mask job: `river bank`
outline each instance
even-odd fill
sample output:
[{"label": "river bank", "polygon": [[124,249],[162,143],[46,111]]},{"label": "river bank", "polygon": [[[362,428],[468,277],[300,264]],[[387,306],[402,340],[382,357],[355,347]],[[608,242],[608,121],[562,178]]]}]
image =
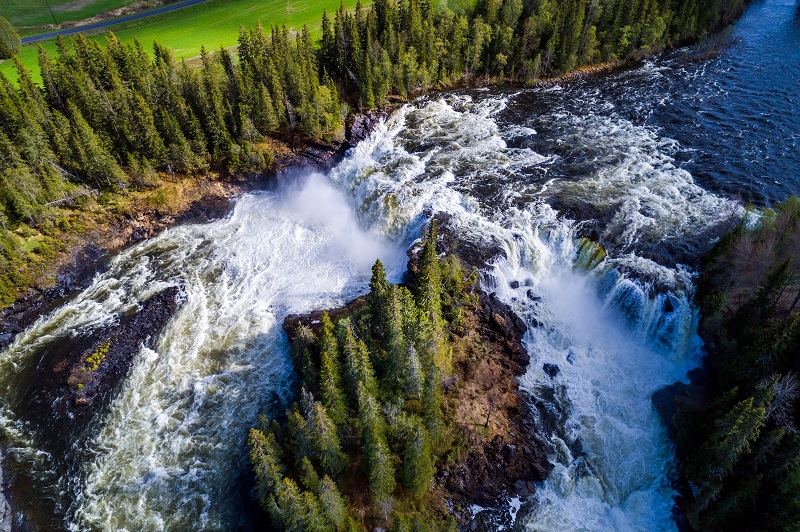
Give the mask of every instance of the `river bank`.
[{"label": "river bank", "polygon": [[786,499],[799,471],[795,459],[800,443],[796,435],[797,389],[797,349],[800,339],[797,316],[800,299],[797,274],[800,265],[794,258],[800,243],[800,201],[794,195],[748,224],[744,221],[723,237],[704,258],[695,300],[702,317],[697,332],[706,345],[702,366],[689,372],[690,384],[676,383],[665,387],[653,394],[653,403],[667,425],[680,462],[680,476],[677,488],[682,492],[678,503],[687,526],[699,530],[715,527],[730,527],[784,529],[790,523],[795,525],[800,507]]}]

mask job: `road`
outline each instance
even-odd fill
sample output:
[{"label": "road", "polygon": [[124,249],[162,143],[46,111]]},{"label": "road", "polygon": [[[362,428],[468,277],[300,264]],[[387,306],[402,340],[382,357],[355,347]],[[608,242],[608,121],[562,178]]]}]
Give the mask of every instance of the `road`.
[{"label": "road", "polygon": [[28,36],[21,39],[22,43],[26,44],[54,38],[59,35],[71,35],[112,26],[121,23],[140,19],[160,14],[205,2],[207,0],[185,0],[180,2],[163,6],[155,9],[98,22],[35,35]]}]

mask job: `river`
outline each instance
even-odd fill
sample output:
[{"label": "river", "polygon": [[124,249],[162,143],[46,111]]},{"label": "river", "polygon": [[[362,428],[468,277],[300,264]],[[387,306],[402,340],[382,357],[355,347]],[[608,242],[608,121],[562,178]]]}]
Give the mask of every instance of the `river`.
[{"label": "river", "polygon": [[[691,299],[697,259],[721,229],[742,213],[742,201],[763,206],[800,190],[797,147],[800,136],[800,25],[794,0],[756,0],[714,53],[698,48],[678,50],[628,70],[547,89],[464,90],[424,98],[398,110],[327,175],[298,175],[277,189],[244,195],[226,219],[173,228],[114,257],[86,290],[36,322],[0,354],[0,416],[13,495],[36,528],[123,530],[249,529],[254,526],[241,486],[247,467],[245,440],[247,430],[286,393],[292,370],[280,324],[286,315],[339,304],[367,290],[371,263],[381,257],[395,282],[405,267],[405,252],[430,212],[447,211],[460,238],[501,252],[484,273],[484,282],[533,326],[525,339],[533,361],[520,383],[533,397],[542,434],[552,448],[553,473],[520,514],[513,499],[507,516],[519,516],[516,526],[534,530],[672,530],[674,454],[649,398],[658,387],[683,378],[702,356]],[[46,437],[48,420],[27,415],[24,388],[46,350],[68,349],[73,339],[92,335],[167,286],[180,286],[183,304],[164,331],[143,347],[113,402],[81,433]],[[588,269],[578,246],[584,235],[603,245],[609,256]],[[544,363],[558,364],[561,372],[552,379],[541,370]]]}]

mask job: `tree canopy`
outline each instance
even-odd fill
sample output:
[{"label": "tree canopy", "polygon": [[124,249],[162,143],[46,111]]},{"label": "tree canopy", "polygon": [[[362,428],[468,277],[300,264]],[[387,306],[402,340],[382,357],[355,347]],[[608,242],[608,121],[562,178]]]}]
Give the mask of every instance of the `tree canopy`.
[{"label": "tree canopy", "polygon": [[[444,458],[434,449],[443,442],[445,421],[439,396],[446,372],[438,367],[428,345],[445,345],[446,328],[452,324],[444,320],[438,329],[423,325],[428,319],[425,309],[431,299],[441,300],[446,289],[439,283],[424,285],[419,273],[412,273],[411,281],[422,287],[416,296],[404,286],[388,284],[380,261],[375,263],[367,305],[341,315],[335,325],[327,313],[323,313],[316,334],[301,325],[292,338],[294,364],[319,366],[315,371],[304,371],[300,399],[283,414],[250,431],[251,458],[257,479],[259,500],[276,526],[295,531],[321,525],[320,530],[361,530],[363,522],[390,523],[399,530],[409,518],[423,524],[419,530],[444,530],[454,526],[452,519],[440,506],[426,499],[432,488],[437,459]],[[436,230],[429,230],[423,249],[428,249],[417,271],[436,278],[465,277],[457,261],[440,261],[436,255]],[[464,284],[446,295],[451,307],[462,304]]]}]

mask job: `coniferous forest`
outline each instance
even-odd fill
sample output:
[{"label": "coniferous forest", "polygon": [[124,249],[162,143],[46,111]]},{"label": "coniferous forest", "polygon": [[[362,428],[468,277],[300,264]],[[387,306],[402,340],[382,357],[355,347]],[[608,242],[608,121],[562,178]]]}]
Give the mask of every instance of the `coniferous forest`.
[{"label": "coniferous forest", "polygon": [[796,496],[800,483],[800,437],[796,423],[800,400],[800,359],[800,288],[798,284],[800,261],[800,200],[793,197],[764,213],[754,226],[749,227],[745,220],[733,231],[721,239],[707,257],[696,296],[703,318],[700,331],[709,346],[705,367],[708,374],[696,387],[695,400],[685,401],[677,414],[676,441],[683,472],[693,490],[684,507],[690,525],[699,530],[796,530],[800,519],[800,500]]},{"label": "coniferous forest", "polygon": [[40,50],[41,84],[17,61],[18,80],[0,79],[0,304],[9,304],[32,280],[31,264],[46,264],[63,244],[63,234],[82,230],[63,210],[78,209],[90,197],[105,197],[143,187],[157,186],[166,176],[262,172],[274,162],[269,137],[331,139],[341,138],[348,114],[384,105],[391,94],[404,99],[426,90],[479,79],[533,82],[591,64],[635,59],[702,36],[732,20],[742,9],[743,0],[484,0],[440,5],[422,0],[378,1],[371,5],[322,14],[321,39],[315,41],[306,27],[296,33],[283,27],[241,29],[238,50],[204,51],[199,63],[179,60],[157,43],[124,44],[111,33],[102,44],[81,36],[69,41],[60,37],[56,58]]},{"label": "coniferous forest", "polygon": [[334,324],[327,313],[323,313],[317,335],[307,325],[299,325],[292,340],[293,361],[302,378],[301,400],[280,417],[264,421],[261,428],[250,430],[250,454],[257,479],[258,499],[278,530],[362,530],[361,522],[391,523],[392,530],[455,530],[455,522],[438,501],[427,497],[432,488],[437,459],[444,460],[454,433],[453,420],[443,417],[442,381],[451,373],[452,351],[447,339],[451,329],[457,328],[462,307],[474,297],[468,291],[459,261],[438,259],[436,249],[437,231],[432,223],[411,276],[413,291],[405,286],[388,284],[381,261],[374,265],[367,305],[347,313]]}]

